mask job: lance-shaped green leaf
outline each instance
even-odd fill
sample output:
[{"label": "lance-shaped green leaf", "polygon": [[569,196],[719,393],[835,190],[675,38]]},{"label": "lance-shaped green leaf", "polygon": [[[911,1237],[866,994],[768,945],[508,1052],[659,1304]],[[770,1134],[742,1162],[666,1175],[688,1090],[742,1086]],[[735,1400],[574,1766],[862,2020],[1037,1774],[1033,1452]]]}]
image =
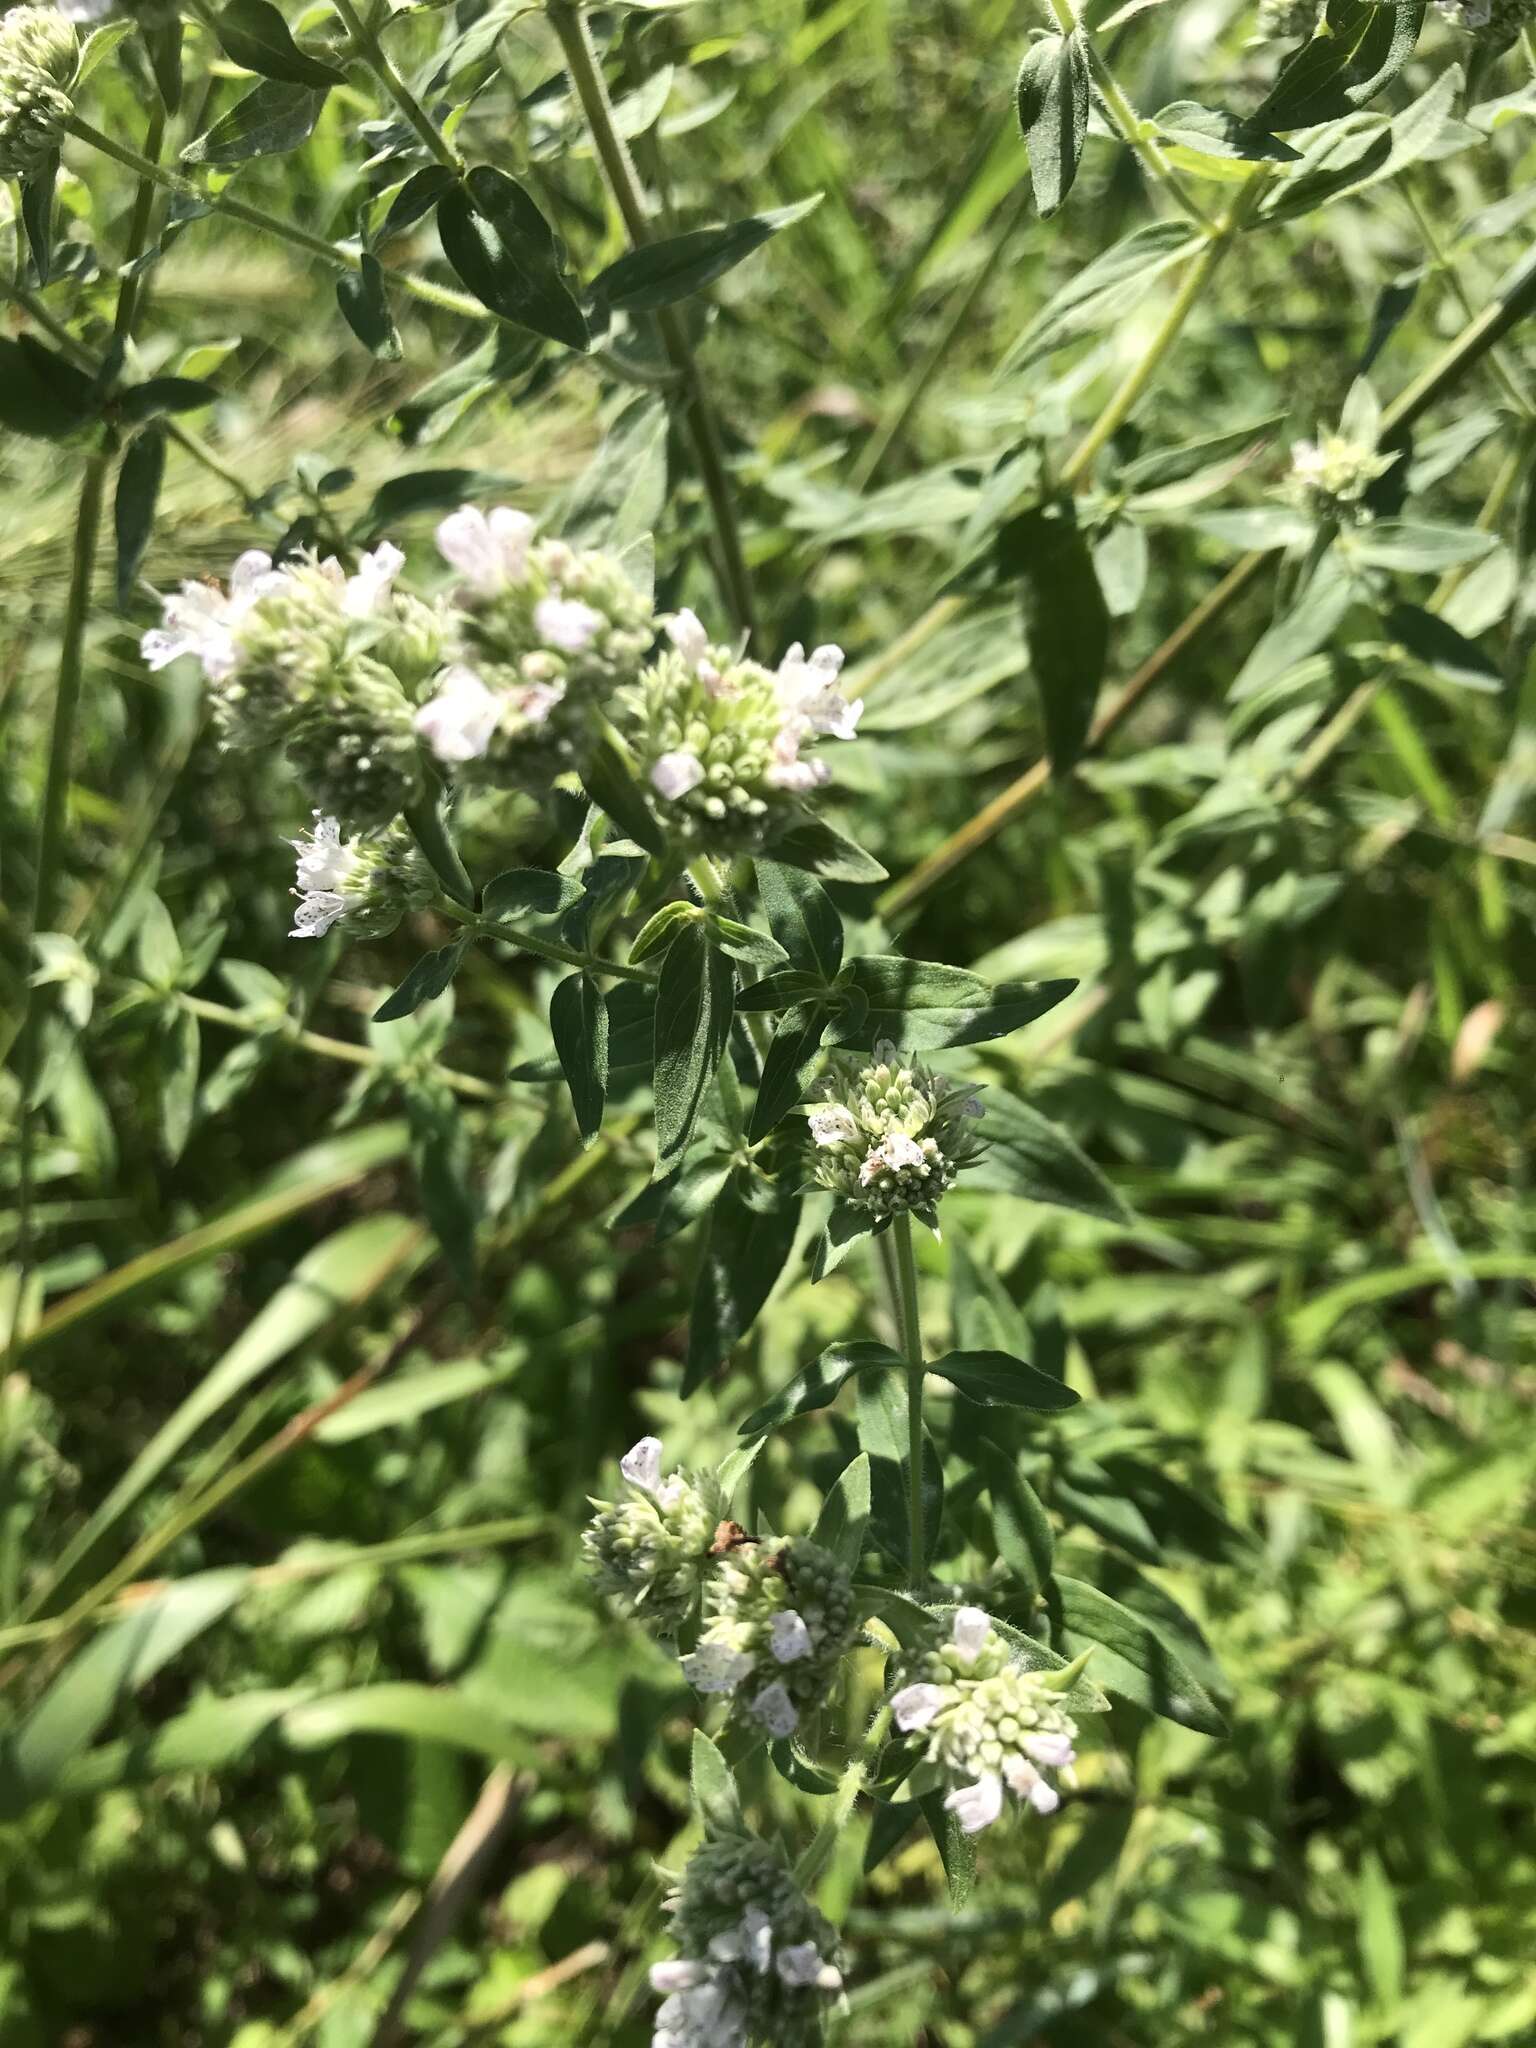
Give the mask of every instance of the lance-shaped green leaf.
[{"label": "lance-shaped green leaf", "polygon": [[804,1101],[821,1060],[824,1035],[832,1012],[821,1004],[801,1002],[781,1013],[764,1063],[747,1134],[753,1144],[766,1137],[791,1110]]},{"label": "lance-shaped green leaf", "polygon": [[150,425],[134,437],[126,449],[119,469],[114,504],[114,530],[116,551],[115,582],[118,609],[126,611],[152,532],[166,460],[166,439],[163,429]]},{"label": "lance-shaped green leaf", "polygon": [[1366,104],[1396,77],[1413,51],[1426,9],[1416,0],[1392,0],[1392,4],[1377,4],[1377,0],[1329,0],[1321,33],[1297,50],[1283,66],[1274,87],[1252,116],[1255,124],[1269,130],[1305,128],[1340,119]]},{"label": "lance-shaped green leaf", "polygon": [[775,839],[772,849],[776,860],[827,879],[858,883],[877,883],[887,878],[887,871],[871,854],[824,819],[808,815]]},{"label": "lance-shaped green leaf", "polygon": [[993,1533],[999,1559],[1020,1584],[1025,1601],[1032,1607],[1051,1574],[1054,1551],[1054,1536],[1049,1516],[1034,1489],[1020,1469],[1017,1457],[997,1444],[981,1442],[974,1452],[976,1463],[991,1500]]},{"label": "lance-shaped green leaf", "polygon": [[820,193],[783,208],[648,243],[625,254],[595,279],[591,288],[592,299],[598,308],[635,313],[651,312],[703,290],[780,231],[806,217],[820,202]]},{"label": "lance-shaped green leaf", "polygon": [[723,1755],[712,1739],[700,1730],[694,1730],[690,1775],[693,1802],[707,1834],[715,1837],[746,1832],[735,1782]]},{"label": "lance-shaped green leaf", "polygon": [[[908,1476],[910,1470],[909,1399],[905,1375],[873,1371],[857,1378],[857,1423],[860,1446],[870,1458],[872,1499],[871,1529],[881,1547],[897,1562],[907,1564],[910,1540],[910,1496]],[[931,1559],[938,1548],[944,1501],[943,1467],[931,1438],[924,1429],[922,1440],[921,1473],[925,1556]]]},{"label": "lance-shaped green leaf", "polygon": [[325,89],[276,80],[263,80],[207,131],[181,151],[181,160],[188,165],[222,166],[287,152],[301,145],[313,131],[326,97]]},{"label": "lance-shaped green leaf", "polygon": [[417,1008],[441,995],[449,986],[468,947],[469,941],[460,939],[445,947],[425,954],[416,963],[397,988],[373,1014],[373,1022],[388,1022],[409,1015]]},{"label": "lance-shaped green leaf", "polygon": [[1169,1720],[1202,1733],[1219,1736],[1226,1732],[1226,1721],[1207,1688],[1194,1675],[1176,1648],[1146,1620],[1085,1582],[1057,1575],[1045,1589],[1054,1647],[1072,1657],[1091,1649],[1090,1667],[1095,1680],[1104,1687]]},{"label": "lance-shaped green leaf", "polygon": [[1006,356],[1002,369],[1017,371],[1078,340],[1110,333],[1118,321],[1142,298],[1159,276],[1197,250],[1200,242],[1183,219],[1148,223],[1132,231],[1084,268],[1075,272],[1037,315]]},{"label": "lance-shaped green leaf", "polygon": [[1009,1194],[1070,1209],[1116,1224],[1129,1224],[1130,1213],[1107,1181],[1066,1132],[1028,1104],[994,1087],[983,1097],[986,1113],[980,1128],[988,1144],[982,1157],[966,1172],[965,1185],[973,1190]]},{"label": "lance-shaped green leaf", "polygon": [[1058,1379],[1003,1351],[952,1351],[931,1362],[926,1370],[953,1383],[967,1398],[982,1405],[1013,1406],[1041,1411],[1061,1411],[1077,1405],[1080,1396]]},{"label": "lance-shaped green leaf", "polygon": [[866,1372],[906,1369],[902,1355],[878,1342],[861,1340],[831,1345],[738,1426],[740,1435],[751,1437],[762,1436],[795,1416],[830,1406],[849,1379]]},{"label": "lance-shaped green leaf", "polygon": [[400,361],[403,356],[403,346],[389,306],[383,268],[375,256],[366,252],[361,255],[359,271],[347,271],[337,279],[336,288],[338,306],[354,335],[374,355],[383,361]]},{"label": "lance-shaped green leaf", "polygon": [[590,1144],[601,1128],[608,1076],[608,1015],[601,991],[592,975],[577,972],[564,980],[555,988],[550,1005],[550,1027],[568,1086],[577,1123],[584,1142]]},{"label": "lance-shaped green leaf", "polygon": [[686,1150],[693,1127],[727,1044],[734,1008],[734,969],[712,944],[702,924],[682,926],[661,967],[655,1010],[655,1113],[658,1179],[680,1161]]},{"label": "lance-shaped green leaf", "polygon": [[21,180],[21,216],[39,285],[46,286],[52,275],[55,204],[55,191],[60,163],[60,154],[55,150],[40,165]]},{"label": "lance-shaped green leaf", "polygon": [[982,1042],[1004,1036],[1049,1011],[1078,985],[1072,980],[988,983],[969,971],[937,963],[909,960],[895,954],[856,957],[846,968],[841,983],[867,1002],[868,1009],[839,1020],[831,1041],[843,1048],[869,1051],[882,1041],[893,1041],[901,1051],[921,1052]]},{"label": "lance-shaped green leaf", "polygon": [[1033,43],[1024,55],[1016,83],[1016,105],[1021,132],[1027,148],[1035,202],[1042,217],[1048,217],[1060,207],[1075,179],[1087,133],[1090,91],[1089,63],[1080,30],[1068,36],[1049,35]]},{"label": "lance-shaped green leaf", "polygon": [[538,868],[522,868],[504,871],[487,884],[480,899],[483,916],[511,923],[524,919],[556,916],[581,900],[583,889],[577,878]]},{"label": "lance-shaped green leaf", "polygon": [[302,50],[295,42],[282,14],[269,0],[228,0],[211,23],[225,52],[237,64],[266,78],[322,89],[346,82],[343,70]]},{"label": "lance-shaped green leaf", "polygon": [[580,776],[588,799],[602,809],[629,838],[650,854],[661,855],[667,851],[665,835],[653,814],[644,793],[615,741],[607,734],[601,734]]},{"label": "lance-shaped green leaf", "polygon": [[713,1208],[693,1299],[683,1393],[691,1393],[720,1365],[751,1327],[784,1268],[797,1234],[801,1204],[799,1198],[782,1189],[778,1200],[769,1205],[747,1201],[740,1172],[724,1188]]},{"label": "lance-shaped green leaf", "polygon": [[1040,700],[1053,774],[1064,775],[1080,756],[1090,728],[1108,652],[1110,622],[1090,548],[1067,500],[1031,508],[1008,522],[997,534],[996,559],[1000,574],[1019,588],[1026,648]]},{"label": "lance-shaped green leaf", "polygon": [[464,185],[451,187],[438,201],[437,220],[445,255],[462,281],[479,300],[505,319],[583,352],[591,345],[587,320],[564,274],[563,248],[535,201],[515,180],[489,166],[477,166],[468,173]]},{"label": "lance-shaped green leaf", "polygon": [[760,858],[754,864],[761,902],[773,934],[795,969],[820,975],[828,985],[836,979],[843,959],[842,921],[826,890],[812,876],[794,867]]},{"label": "lance-shaped green leaf", "polygon": [[1485,692],[1497,692],[1503,683],[1498,662],[1441,617],[1414,605],[1398,604],[1391,606],[1386,623],[1388,631],[1416,661],[1442,679],[1462,687]]},{"label": "lance-shaped green leaf", "polygon": [[60,440],[99,417],[100,404],[90,379],[32,337],[25,335],[15,340],[0,337],[0,429],[39,439]]},{"label": "lance-shaped green leaf", "polygon": [[849,1571],[856,1570],[863,1548],[871,1512],[871,1483],[869,1458],[862,1452],[844,1468],[826,1497],[813,1534],[813,1541],[836,1555]]},{"label": "lance-shaped green leaf", "polygon": [[1301,153],[1259,125],[1221,109],[1207,108],[1189,100],[1169,104],[1152,118],[1160,136],[1169,142],[1204,155],[1248,161],[1297,161]]}]

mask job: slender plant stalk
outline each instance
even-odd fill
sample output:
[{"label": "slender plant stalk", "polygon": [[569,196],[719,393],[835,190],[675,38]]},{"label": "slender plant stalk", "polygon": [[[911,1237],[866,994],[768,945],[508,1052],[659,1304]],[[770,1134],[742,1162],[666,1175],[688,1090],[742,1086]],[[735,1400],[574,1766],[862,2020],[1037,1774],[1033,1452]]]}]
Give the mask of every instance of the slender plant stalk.
[{"label": "slender plant stalk", "polygon": [[[1403,180],[1401,191],[1436,267],[1447,281],[1465,320],[1474,321],[1477,315],[1454,254],[1441,241],[1434,223],[1419,197],[1411,175]],[[1512,407],[1527,420],[1536,417],[1536,404],[1518,369],[1500,348],[1493,346],[1487,351],[1490,369]]]},{"label": "slender plant stalk", "polygon": [[[56,916],[75,725],[83,673],[83,657],[102,508],[112,449],[103,441],[86,458],[75,528],[71,575],[64,620],[28,933],[29,947],[39,933],[51,930]],[[18,1304],[23,1297],[32,1255],[32,1205],[35,1125],[34,1095],[39,1075],[44,1002],[26,970],[25,1017],[16,1052],[20,1090],[18,1176],[19,1258]]]},{"label": "slender plant stalk", "polygon": [[[1158,140],[1147,132],[1143,122],[1116,79],[1109,64],[1091,35],[1083,30],[1081,40],[1093,80],[1111,122],[1126,145],[1138,156],[1149,174],[1191,218],[1209,228],[1210,219],[1169,162]],[[1070,0],[1049,0],[1062,35],[1072,36],[1080,27]]]},{"label": "slender plant stalk", "polygon": [[[66,123],[69,134],[172,192],[286,242],[339,271],[354,272],[362,268],[361,254],[326,240],[226,193],[213,193],[108,136],[75,114]],[[477,300],[405,271],[389,269],[390,283],[425,303],[483,322],[497,322],[499,317]]]},{"label": "slender plant stalk", "polygon": [[[717,579],[737,631],[750,633],[756,624],[753,592],[725,461],[718,420],[685,328],[672,307],[662,307],[655,314],[663,346],[681,384],[681,413],[693,444],[700,477],[710,506],[718,552]],[[546,0],[549,19],[558,38],[603,171],[633,247],[643,249],[653,238],[635,165],[615,121],[614,112],[584,12],[568,0]]]},{"label": "slender plant stalk", "polygon": [[405,808],[404,817],[426,860],[453,901],[471,911],[476,909],[478,901],[475,886],[447,829],[441,808],[435,796]]},{"label": "slender plant stalk", "polygon": [[452,901],[443,899],[434,906],[442,915],[472,929],[475,936],[512,945],[547,960],[597,973],[646,984],[653,984],[659,979],[653,970],[573,948],[543,936],[529,933],[514,925],[465,911]]},{"label": "slender plant stalk", "polygon": [[363,19],[351,0],[330,0],[350,36],[357,55],[373,73],[408,124],[436,160],[457,178],[463,175],[464,164],[436,123],[406,85],[385,50],[377,30]]},{"label": "slender plant stalk", "polygon": [[830,1809],[814,1837],[795,1864],[795,1880],[802,1890],[808,1892],[820,1876],[854,1813],[858,1799],[875,1767],[889,1730],[891,1713],[887,1704],[874,1717],[858,1752],[843,1771],[830,1803]]},{"label": "slender plant stalk", "polygon": [[926,1584],[926,1541],[924,1524],[922,1395],[925,1373],[920,1323],[916,1267],[909,1215],[898,1214],[890,1228],[876,1240],[882,1275],[907,1372],[909,1441],[908,1445],[909,1585],[917,1592]]},{"label": "slender plant stalk", "polygon": [[[176,998],[179,1008],[213,1025],[255,1037],[273,1035],[288,1045],[328,1059],[358,1067],[373,1068],[386,1064],[381,1055],[369,1046],[320,1034],[301,1027],[291,1017],[275,1023],[205,998],[179,993]],[[479,1100],[499,1100],[503,1091],[477,1076],[437,1065],[433,1075],[457,1094]]]}]

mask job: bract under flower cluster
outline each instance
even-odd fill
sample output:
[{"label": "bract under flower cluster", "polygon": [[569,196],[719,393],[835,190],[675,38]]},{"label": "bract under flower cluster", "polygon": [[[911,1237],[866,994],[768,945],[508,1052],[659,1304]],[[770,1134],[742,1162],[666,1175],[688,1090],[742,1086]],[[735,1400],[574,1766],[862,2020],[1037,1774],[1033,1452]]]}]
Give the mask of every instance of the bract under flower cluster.
[{"label": "bract under flower cluster", "polygon": [[910,1211],[936,1229],[936,1205],[962,1170],[980,1156],[983,1146],[973,1124],[984,1113],[977,1089],[955,1085],[914,1059],[904,1060],[891,1043],[882,1041],[869,1063],[846,1058],[836,1060],[824,1086],[824,1100],[807,1111],[813,1180],[845,1200],[884,1219]]},{"label": "bract under flower cluster", "polygon": [[955,1614],[951,1636],[906,1667],[907,1682],[891,1697],[892,1716],[901,1732],[926,1734],[926,1754],[954,1783],[944,1802],[966,1833],[976,1833],[1000,1817],[1006,1791],[1040,1815],[1055,1811],[1060,1799],[1048,1773],[1063,1773],[1068,1784],[1075,1757],[1076,1723],[1061,1709],[1059,1674],[1026,1670],[982,1609],[962,1606]]},{"label": "bract under flower cluster", "polygon": [[681,1956],[652,1967],[652,1988],[664,1995],[655,2023],[651,2048],[811,2048],[823,2038],[825,2014],[842,1989],[842,1975],[834,1959],[833,1930],[801,1893],[780,1855],[767,1844],[744,1835],[708,1839],[689,1861],[678,1889],[666,1903]]}]

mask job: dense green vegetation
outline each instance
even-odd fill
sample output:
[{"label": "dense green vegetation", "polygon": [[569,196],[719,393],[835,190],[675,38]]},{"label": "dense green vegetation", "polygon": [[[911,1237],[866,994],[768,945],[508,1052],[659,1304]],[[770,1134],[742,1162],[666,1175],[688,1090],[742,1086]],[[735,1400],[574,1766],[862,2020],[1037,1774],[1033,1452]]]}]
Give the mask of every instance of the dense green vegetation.
[{"label": "dense green vegetation", "polygon": [[[525,508],[546,533],[617,551],[653,535],[657,617],[687,608],[773,665],[792,642],[841,644],[859,736],[833,745],[819,814],[871,857],[821,863],[848,959],[894,953],[981,976],[997,1030],[897,1041],[989,1093],[992,1160],[962,1175],[915,1252],[927,1352],[1008,1354],[1082,1397],[1073,1408],[986,1406],[934,1372],[923,1395],[945,1514],[926,1501],[934,1600],[974,1599],[1085,1669],[1075,1792],[977,1834],[842,1792],[891,1675],[866,1643],[802,1749],[722,1742],[753,1828],[797,1859],[838,1800],[806,1879],[840,1942],[846,2044],[1455,2048],[1536,2038],[1536,1211],[1530,1136],[1536,1104],[1536,372],[1530,326],[1536,52],[1522,10],[1331,2],[1313,43],[1314,9],[1198,0],[1021,8],[987,0],[632,0],[587,18],[652,237],[760,222],[673,291],[613,197],[582,101],[580,23],[566,4],[287,8],[286,46],[260,3],[146,5],[90,29],[57,171],[16,161],[15,71],[0,74],[10,220],[0,214],[0,1010],[10,1059],[0,1089],[0,2048],[504,2048],[651,2041],[666,1886],[699,1841],[697,1730],[722,1716],[582,1575],[580,1532],[637,1437],[704,1471],[758,1438],[741,1426],[831,1345],[909,1343],[883,1235],[814,1280],[825,1198],[785,1208],[806,1177],[794,1112],[759,1151],[748,1019],[679,1127],[675,1085],[615,1056],[595,1112],[550,1002],[590,944],[619,965],[654,902],[692,900],[670,845],[623,878],[624,934],[469,945],[433,1001],[411,977],[467,914],[430,882],[388,936],[290,940],[293,841],[341,774],[339,750],[232,749],[194,661],[151,669],[139,643],[184,578],[226,578],[241,551],[405,549],[415,588],[441,589],[433,529],[462,502]],[[751,1529],[804,1537],[872,1454],[875,1536],[849,1553],[876,1617],[924,1576],[904,1547],[903,1447],[860,1384],[829,1405],[776,1414],[731,1509]],[[551,773],[520,788],[466,777],[448,822],[470,876],[591,871],[584,790]],[[570,262],[509,231],[485,256],[486,165],[516,179]],[[780,938],[772,865],[736,860],[725,908]],[[725,960],[712,904],[643,973]],[[669,1131],[697,1171],[658,1221],[651,1170]],[[761,939],[722,970],[740,989],[774,971]],[[1013,989],[1074,981],[1038,1018]],[[655,809],[609,787],[622,832]]]}]

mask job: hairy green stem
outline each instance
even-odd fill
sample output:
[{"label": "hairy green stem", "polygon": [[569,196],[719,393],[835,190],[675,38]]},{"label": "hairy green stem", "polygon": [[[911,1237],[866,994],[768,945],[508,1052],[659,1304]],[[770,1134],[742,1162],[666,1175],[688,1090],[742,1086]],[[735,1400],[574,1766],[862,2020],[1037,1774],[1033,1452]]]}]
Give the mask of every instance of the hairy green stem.
[{"label": "hairy green stem", "polygon": [[[718,420],[685,328],[673,307],[661,307],[655,315],[665,351],[679,379],[682,417],[689,434],[713,521],[718,552],[717,579],[737,631],[750,633],[756,624],[753,593],[723,451]],[[558,38],[603,171],[633,247],[642,249],[653,239],[636,168],[615,120],[614,111],[583,9],[569,0],[547,0],[548,17]]]},{"label": "hairy green stem", "polygon": [[567,946],[561,942],[528,932],[514,925],[467,910],[451,899],[442,899],[434,906],[440,914],[468,929],[474,937],[505,943],[550,961],[579,968],[590,972],[651,985],[659,978],[654,971]]},{"label": "hairy green stem", "polygon": [[407,807],[403,815],[425,858],[451,898],[472,912],[476,909],[478,900],[475,887],[447,829],[440,805],[435,798],[431,798]]},{"label": "hairy green stem", "polygon": [[888,1704],[876,1714],[857,1755],[847,1765],[831,1798],[830,1809],[814,1837],[796,1863],[794,1873],[796,1884],[808,1892],[820,1876],[854,1812],[858,1798],[872,1774],[889,1729],[891,1714]]},{"label": "hairy green stem", "polygon": [[888,1299],[898,1336],[898,1346],[907,1366],[908,1438],[909,1584],[915,1593],[926,1584],[926,1539],[924,1526],[922,1397],[925,1374],[919,1311],[916,1265],[909,1216],[902,1212],[876,1242]]},{"label": "hairy green stem", "polygon": [[351,0],[330,0],[350,35],[356,53],[373,73],[407,122],[436,160],[457,178],[463,174],[463,163],[438,126],[405,84],[384,49],[379,34],[361,17]]}]

